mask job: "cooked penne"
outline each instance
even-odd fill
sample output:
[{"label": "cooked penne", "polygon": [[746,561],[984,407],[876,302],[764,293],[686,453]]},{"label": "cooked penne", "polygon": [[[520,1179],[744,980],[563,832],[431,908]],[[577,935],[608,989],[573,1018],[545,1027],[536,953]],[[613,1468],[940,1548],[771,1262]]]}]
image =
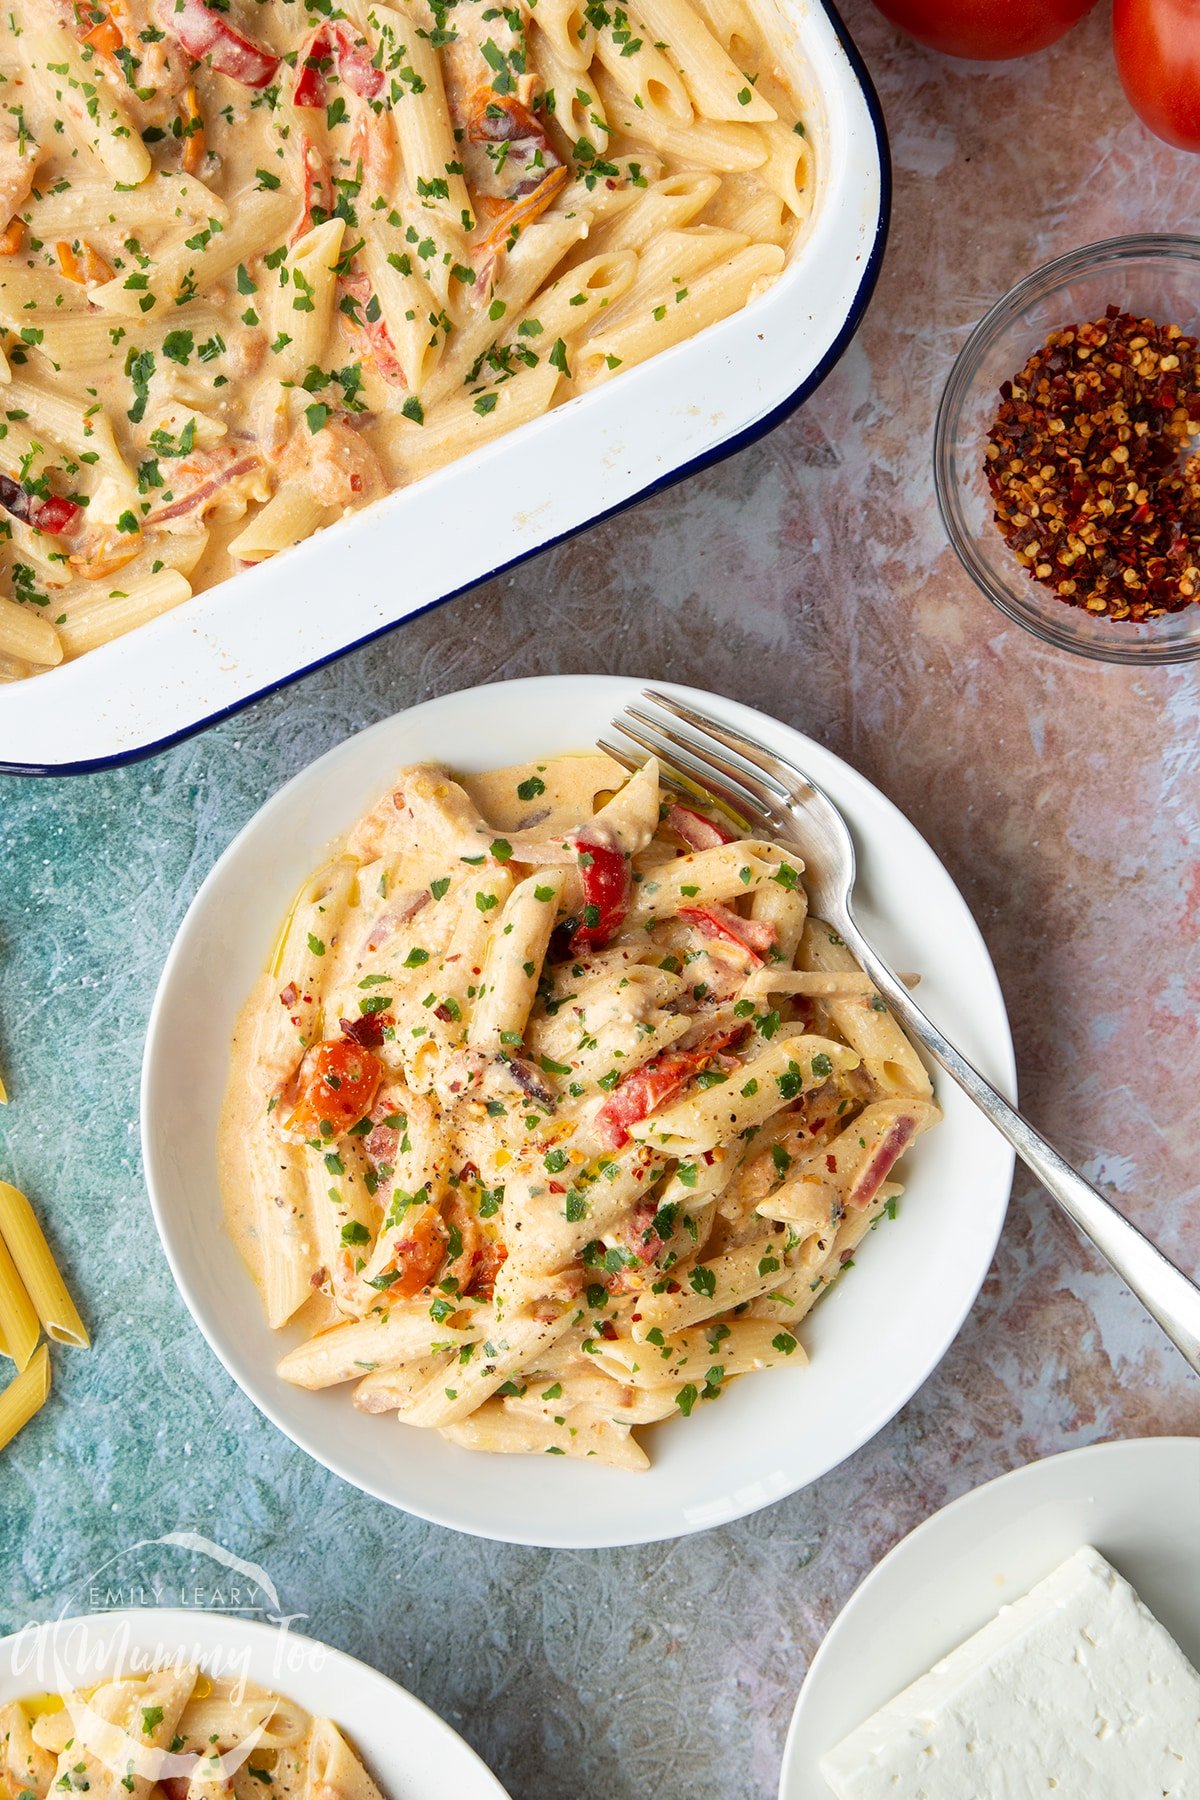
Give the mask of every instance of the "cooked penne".
[{"label": "cooked penne", "polygon": [[563,65],[577,74],[585,73],[593,60],[596,26],[588,16],[587,8],[577,0],[537,0],[535,19],[538,32],[544,33],[556,56]]},{"label": "cooked penne", "polygon": [[661,233],[685,226],[704,210],[722,185],[719,175],[705,171],[685,171],[663,176],[650,183],[640,203],[626,214],[602,225],[587,238],[587,249],[593,253],[629,249],[641,251],[658,239]]},{"label": "cooked penne", "polygon": [[[222,1184],[232,1232],[266,1297],[269,1321],[294,1333],[277,1367],[282,1379],[315,1391],[350,1382],[352,1406],[481,1450],[574,1456],[631,1470],[647,1466],[637,1430],[699,1406],[738,1376],[807,1360],[796,1328],[895,1194],[894,1167],[940,1115],[929,1097],[893,1090],[860,1026],[870,984],[859,969],[809,967],[803,874],[796,852],[767,840],[731,838],[729,825],[664,799],[653,760],[631,776],[605,756],[577,756],[458,778],[438,764],[402,769],[298,899],[238,1026],[221,1134]],[[310,1255],[297,1259],[296,1210],[312,1220]],[[281,1168],[305,1195],[297,1210],[278,1180]]]},{"label": "cooked penne", "polygon": [[545,364],[533,369],[527,369],[499,385],[484,388],[448,402],[420,424],[401,421],[390,426],[392,454],[409,479],[417,479],[546,412],[560,379],[558,367]]},{"label": "cooked penne", "polygon": [[608,326],[590,342],[578,373],[583,385],[605,378],[618,368],[638,363],[682,341],[696,330],[718,322],[745,304],[756,284],[777,274],[785,262],[783,250],[775,244],[760,244],[740,250],[726,262],[698,275],[673,295],[664,295],[647,319],[631,320],[617,327]]},{"label": "cooked penne", "polygon": [[338,264],[345,228],[343,219],[335,217],[309,229],[293,243],[279,271],[279,283],[274,294],[273,318],[278,346],[273,372],[287,383],[302,378],[310,367],[321,362],[333,319]]},{"label": "cooked penne", "polygon": [[175,569],[165,569],[126,587],[120,584],[90,601],[80,601],[70,608],[63,622],[57,629],[64,653],[69,658],[81,655],[163,614],[190,598],[192,590],[186,578]]},{"label": "cooked penne", "polygon": [[694,226],[679,230],[663,230],[639,254],[636,279],[621,304],[597,323],[596,331],[607,335],[621,330],[623,325],[654,316],[657,310],[677,307],[688,296],[690,280],[702,272],[746,247],[748,240],[743,234],[706,226]]},{"label": "cooked penne", "polygon": [[0,594],[0,653],[44,667],[54,667],[63,660],[63,646],[58,633],[51,621],[27,607]]},{"label": "cooked penne", "polygon": [[[0,86],[21,99],[11,167],[0,189],[0,386],[6,390],[0,472],[16,485],[0,509],[0,587],[35,623],[9,615],[0,642],[0,682],[28,679],[137,629],[209,586],[284,552],[356,510],[574,399],[756,299],[802,236],[818,175],[798,111],[805,78],[786,69],[768,18],[737,4],[727,15],[707,0],[541,1],[535,8],[463,6],[450,22],[438,0],[347,0],[339,8],[262,5],[220,23],[224,5],[118,0],[90,15],[67,0],[16,0],[0,39]],[[237,29],[241,41],[233,70],[195,35]],[[173,539],[203,535],[206,552],[184,567]]]},{"label": "cooked penne", "polygon": [[666,43],[673,61],[680,70],[701,118],[759,123],[776,120],[776,110],[758,93],[742,70],[735,65],[712,34],[696,9],[686,0],[639,0],[639,10],[655,39]]},{"label": "cooked penne", "polygon": [[655,111],[637,104],[637,96],[631,96],[606,64],[597,79],[608,122],[621,137],[632,136],[643,139],[651,148],[681,167],[728,174],[761,168],[766,162],[770,149],[761,131],[750,124],[693,118],[687,123],[672,115],[665,106]]},{"label": "cooked penne", "polygon": [[810,209],[806,189],[809,172],[809,155],[807,139],[780,120],[767,128],[768,157],[761,171],[761,179],[770,190],[775,193],[795,218],[804,219]]},{"label": "cooked penne", "polygon": [[439,213],[459,231],[468,234],[475,225],[473,204],[464,179],[462,162],[456,145],[442,75],[441,59],[432,39],[437,24],[429,8],[415,1],[403,10],[372,4],[366,18],[378,39],[384,67],[399,63],[404,70],[392,108],[401,161],[410,188],[414,190],[419,209]]},{"label": "cooked penne", "polygon": [[[552,139],[561,154],[573,154],[581,143],[590,144],[598,153],[604,151],[611,136],[596,84],[587,69],[592,55],[589,47],[583,67],[574,66],[562,58],[557,41],[547,30],[548,20],[539,4],[530,40],[531,59],[542,84]],[[584,27],[590,37],[591,27]]]},{"label": "cooked penne", "polygon": [[8,1183],[0,1181],[0,1234],[43,1329],[53,1342],[88,1348],[90,1340],[27,1197]]},{"label": "cooked penne", "polygon": [[208,1674],[192,1662],[164,1662],[162,1655],[148,1671],[142,1664],[79,1691],[32,1696],[0,1711],[0,1773],[35,1800],[51,1800],[52,1793],[68,1789],[109,1800],[141,1800],[182,1791],[191,1800],[247,1800],[264,1786],[290,1800],[382,1800],[382,1795],[345,1737],[328,1718],[311,1716],[298,1705],[247,1680],[244,1675]]},{"label": "cooked penne", "polygon": [[490,942],[471,1017],[468,1040],[472,1048],[497,1054],[507,1045],[522,1044],[552,930],[556,922],[562,881],[555,871],[532,874],[511,892]]},{"label": "cooked penne", "polygon": [[642,118],[676,131],[692,125],[694,111],[687,87],[673,63],[639,19],[621,10],[611,25],[598,31],[595,42],[595,56],[612,86]]},{"label": "cooked penne", "polygon": [[132,115],[113,82],[105,79],[105,71],[99,55],[62,26],[32,12],[16,37],[35,84],[56,117],[64,121],[83,149],[95,155],[116,183],[135,188],[151,173],[151,160]]},{"label": "cooked penne", "polygon": [[[589,326],[622,298],[634,283],[638,258],[631,252],[615,252],[582,260],[550,287],[534,297],[519,322],[514,321],[515,333],[509,337],[509,345],[518,345],[533,326],[539,327],[536,336],[571,341],[583,334]],[[492,365],[492,358],[485,360],[485,370]],[[503,351],[496,361],[503,362]]]},{"label": "cooked penne", "polygon": [[241,562],[258,563],[302,541],[318,528],[329,510],[309,493],[288,487],[275,494],[229,544],[229,554]]},{"label": "cooked penne", "polygon": [[206,290],[246,262],[262,256],[265,248],[277,249],[296,212],[296,197],[280,191],[251,189],[230,196],[227,223],[215,218],[198,234],[183,226],[154,254],[154,284],[140,270],[125,278],[119,275],[95,288],[90,296],[94,303],[113,313],[135,318],[148,309],[142,303],[148,297],[156,306],[185,305],[193,294]]},{"label": "cooked penne", "polygon": [[[910,1094],[928,1099],[933,1091],[929,1076],[914,1047],[878,995],[830,997],[823,1002],[824,1009],[841,1036],[858,1050],[876,1083],[884,1093]],[[849,973],[857,969],[852,956],[836,932],[825,922],[811,917],[804,926],[799,953],[800,967],[818,972]]]},{"label": "cooked penne", "polygon": [[636,1472],[649,1468],[649,1458],[627,1428],[589,1407],[573,1408],[563,1415],[549,1418],[535,1418],[509,1410],[505,1401],[489,1401],[464,1421],[442,1428],[448,1440],[478,1451],[524,1454],[560,1454]]},{"label": "cooked penne", "polygon": [[308,1742],[308,1792],[312,1800],[383,1800],[380,1792],[337,1728],[327,1719],[318,1719],[313,1722]]}]

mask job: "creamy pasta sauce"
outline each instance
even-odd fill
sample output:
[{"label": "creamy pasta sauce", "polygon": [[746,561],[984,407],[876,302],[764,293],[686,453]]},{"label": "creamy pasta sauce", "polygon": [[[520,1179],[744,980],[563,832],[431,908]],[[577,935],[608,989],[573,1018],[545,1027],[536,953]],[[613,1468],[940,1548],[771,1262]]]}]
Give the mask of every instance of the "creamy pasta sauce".
[{"label": "creamy pasta sauce", "polygon": [[300,1327],[279,1373],[304,1388],[354,1382],[354,1403],[484,1450],[564,1453],[639,1469],[648,1459],[631,1431],[716,1398],[730,1377],[803,1357],[797,1327],[873,1223],[895,1203],[892,1166],[938,1115],[924,1067],[833,931],[808,917],[799,859],[661,791],[653,762],[630,778],[609,758],[583,755],[457,779],[432,765],[407,768],[300,892],[269,966],[239,1021],[221,1135],[222,1180],[232,1231],[263,1290],[270,1324]]},{"label": "creamy pasta sauce", "polygon": [[643,0],[639,11],[597,0],[437,0],[310,9],[299,0],[210,8],[204,0],[14,0],[0,50],[0,346],[10,380],[0,391],[0,676],[21,676],[87,649],[675,343],[741,306],[776,276],[811,203],[810,151],[793,86],[744,0]]}]

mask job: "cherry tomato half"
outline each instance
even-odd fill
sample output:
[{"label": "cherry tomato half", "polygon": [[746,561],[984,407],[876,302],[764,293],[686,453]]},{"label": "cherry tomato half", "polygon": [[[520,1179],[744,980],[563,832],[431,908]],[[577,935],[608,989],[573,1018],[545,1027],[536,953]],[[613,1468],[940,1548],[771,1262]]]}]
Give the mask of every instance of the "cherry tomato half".
[{"label": "cherry tomato half", "polygon": [[926,46],[950,55],[981,60],[1002,60],[1020,57],[1041,50],[1057,40],[1090,11],[1096,0],[874,0],[879,9],[893,23]]},{"label": "cherry tomato half", "polygon": [[332,1040],[315,1044],[306,1054],[300,1070],[296,1103],[287,1123],[287,1129],[305,1136],[330,1138],[343,1135],[367,1116],[382,1078],[383,1066],[371,1051],[346,1040]]},{"label": "cherry tomato half", "polygon": [[1114,41],[1118,73],[1131,105],[1151,131],[1175,147],[1195,152],[1200,151],[1200,10],[1192,0],[1115,0],[1113,19]]}]

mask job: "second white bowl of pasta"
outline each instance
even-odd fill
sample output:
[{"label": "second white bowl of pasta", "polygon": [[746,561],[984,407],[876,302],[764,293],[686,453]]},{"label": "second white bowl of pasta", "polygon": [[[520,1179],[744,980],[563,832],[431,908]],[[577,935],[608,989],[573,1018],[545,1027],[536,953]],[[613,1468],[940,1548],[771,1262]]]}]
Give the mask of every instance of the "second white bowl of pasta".
[{"label": "second white bowl of pasta", "polygon": [[218,1792],[233,1800],[253,1800],[264,1791],[319,1800],[432,1800],[452,1791],[458,1800],[505,1800],[503,1789],[470,1748],[427,1707],[378,1671],[335,1649],[292,1631],[282,1619],[233,1617],[210,1611],[149,1607],[54,1619],[0,1640],[0,1778],[5,1792],[49,1800],[57,1793],[87,1793],[91,1800],[198,1800]]},{"label": "second white bowl of pasta", "polygon": [[[713,808],[681,800],[650,764],[633,776],[590,749],[633,688],[610,678],[554,678],[452,694],[373,728],[322,759],[271,801],[227,852],[194,901],[164,972],[147,1045],[142,1111],[147,1173],[161,1235],[184,1297],[227,1369],[287,1435],[356,1485],[406,1509],[480,1535],[545,1544],[609,1544],[675,1535],[740,1516],[817,1478],[873,1434],[912,1393],[950,1343],[985,1274],[1007,1202],[1012,1156],[963,1098],[931,1078],[831,929],[807,913],[801,846],[756,840]],[[708,702],[811,770],[847,811],[863,852],[864,912],[895,964],[922,973],[925,1004],[1010,1091],[1011,1046],[995,976],[965,905],[928,847],[883,798],[826,751],[745,707]]]}]

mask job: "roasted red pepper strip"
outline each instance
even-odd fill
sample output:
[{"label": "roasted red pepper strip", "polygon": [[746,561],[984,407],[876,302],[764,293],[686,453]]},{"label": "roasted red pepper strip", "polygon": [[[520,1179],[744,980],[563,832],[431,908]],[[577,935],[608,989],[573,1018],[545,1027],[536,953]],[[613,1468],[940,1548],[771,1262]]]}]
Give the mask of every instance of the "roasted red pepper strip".
[{"label": "roasted red pepper strip", "polygon": [[671,830],[687,844],[690,849],[698,851],[713,848],[735,841],[735,834],[716,821],[682,804],[676,803],[669,808],[665,822]]},{"label": "roasted red pepper strip", "polygon": [[628,911],[631,883],[630,864],[622,851],[609,845],[581,838],[576,842],[584,902],[583,914],[570,939],[571,954],[577,954],[605,946],[618,932]]},{"label": "roasted red pepper strip", "polygon": [[301,63],[293,95],[294,104],[306,108],[324,108],[328,102],[327,73],[334,64],[348,86],[361,98],[370,100],[378,97],[384,85],[384,72],[374,64],[367,46],[342,23],[322,25],[314,33]]},{"label": "roasted red pepper strip", "polygon": [[338,65],[340,73],[352,90],[362,99],[371,100],[378,98],[383,89],[385,80],[383,70],[375,65],[367,45],[345,25],[339,25],[338,29]]},{"label": "roasted red pepper strip", "polygon": [[712,903],[703,907],[683,907],[678,910],[677,916],[692,924],[707,936],[723,939],[736,945],[760,966],[775,942],[776,932],[774,924],[743,918],[732,909],[718,903]]},{"label": "roasted red pepper strip", "polygon": [[676,1097],[692,1078],[706,1069],[723,1049],[742,1034],[744,1027],[733,1031],[719,1034],[690,1050],[683,1051],[667,1050],[625,1078],[597,1114],[595,1127],[607,1148],[618,1148],[628,1140],[628,1127],[646,1118]]},{"label": "roasted red pepper strip", "polygon": [[298,107],[319,108],[327,105],[326,67],[332,63],[334,56],[333,27],[325,24],[316,30],[301,61],[293,94],[293,101]]},{"label": "roasted red pepper strip", "polygon": [[213,69],[250,88],[260,89],[268,85],[275,75],[281,59],[273,53],[258,46],[238,31],[220,14],[213,10],[202,0],[183,0],[182,7],[170,5],[163,8],[162,23],[177,39],[187,53],[198,61],[207,57]]},{"label": "roasted red pepper strip", "polygon": [[31,494],[19,483],[4,475],[0,475],[0,505],[14,517],[32,526],[35,530],[54,535],[61,535],[73,531],[82,517],[82,508],[73,501],[55,495],[43,500]]}]

